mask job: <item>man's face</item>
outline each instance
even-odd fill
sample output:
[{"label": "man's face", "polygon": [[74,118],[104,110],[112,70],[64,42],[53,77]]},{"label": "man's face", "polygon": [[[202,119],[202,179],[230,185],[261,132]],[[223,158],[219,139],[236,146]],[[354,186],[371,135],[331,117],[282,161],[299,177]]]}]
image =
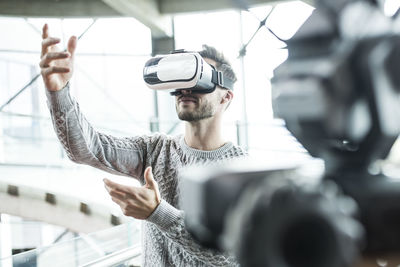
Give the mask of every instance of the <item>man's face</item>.
[{"label": "man's face", "polygon": [[[222,89],[217,88],[214,92],[206,94],[192,94],[190,90],[182,90],[182,94],[175,97],[176,103],[176,109],[178,117],[182,120],[191,122],[198,121],[212,117],[216,113],[218,106],[220,102],[220,90]],[[205,61],[210,64],[215,66],[215,61],[205,58]]]}]

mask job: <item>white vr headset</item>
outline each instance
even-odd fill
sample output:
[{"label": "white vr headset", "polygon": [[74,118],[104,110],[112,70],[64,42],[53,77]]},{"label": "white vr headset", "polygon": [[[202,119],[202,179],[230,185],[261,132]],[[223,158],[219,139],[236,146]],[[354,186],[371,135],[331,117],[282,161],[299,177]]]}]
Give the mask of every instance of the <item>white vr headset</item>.
[{"label": "white vr headset", "polygon": [[176,50],[171,53],[172,54],[156,56],[147,61],[143,70],[143,75],[146,85],[151,89],[169,91],[171,95],[180,95],[182,89],[190,90],[194,93],[212,93],[216,88],[216,86],[231,90],[233,89],[233,81],[227,77],[221,72],[216,70],[213,66],[209,64],[203,59],[199,53],[195,52],[187,52],[183,50]]}]

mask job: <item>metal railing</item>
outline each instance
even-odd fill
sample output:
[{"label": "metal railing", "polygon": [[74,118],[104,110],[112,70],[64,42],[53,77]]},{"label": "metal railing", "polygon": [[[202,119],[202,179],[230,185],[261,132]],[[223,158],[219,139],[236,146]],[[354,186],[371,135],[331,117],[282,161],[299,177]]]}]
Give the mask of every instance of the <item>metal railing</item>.
[{"label": "metal railing", "polygon": [[30,266],[51,267],[55,266],[62,267],[74,267],[129,266],[140,264],[141,248],[141,232],[140,225],[136,220],[128,223],[86,235],[77,237],[70,240],[57,243],[47,247],[39,248],[1,259],[0,260],[0,267],[6,267]]},{"label": "metal railing", "polygon": [[[139,262],[138,258],[140,258],[141,254],[141,246],[139,245],[134,245],[136,246],[129,247],[125,249],[120,250],[93,261],[86,264],[79,266],[82,267],[108,267],[119,266],[123,265],[128,262],[129,266],[138,266]],[[135,264],[130,262],[135,261]]]}]

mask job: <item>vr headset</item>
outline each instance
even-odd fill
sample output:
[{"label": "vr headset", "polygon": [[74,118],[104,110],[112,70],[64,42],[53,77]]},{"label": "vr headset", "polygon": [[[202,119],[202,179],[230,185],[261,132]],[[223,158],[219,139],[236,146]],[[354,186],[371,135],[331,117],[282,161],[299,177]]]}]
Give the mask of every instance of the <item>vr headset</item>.
[{"label": "vr headset", "polygon": [[143,71],[143,77],[146,84],[150,89],[159,90],[164,90],[169,91],[171,95],[179,95],[183,93],[180,91],[184,89],[189,90],[193,93],[210,93],[214,91],[217,86],[230,90],[233,90],[233,81],[224,75],[221,71],[217,71],[214,66],[210,65],[203,59],[199,53],[195,52],[187,52],[183,50],[174,50],[171,54],[165,55],[160,55],[152,58],[146,62]]}]

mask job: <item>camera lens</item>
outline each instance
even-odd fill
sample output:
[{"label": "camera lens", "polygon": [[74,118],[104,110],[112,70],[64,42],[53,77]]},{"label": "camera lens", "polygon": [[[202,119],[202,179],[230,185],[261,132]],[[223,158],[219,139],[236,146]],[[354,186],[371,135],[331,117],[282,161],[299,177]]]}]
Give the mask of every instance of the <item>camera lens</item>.
[{"label": "camera lens", "polygon": [[363,232],[359,224],[346,209],[341,208],[341,202],[349,202],[349,198],[342,195],[338,192],[325,192],[324,184],[309,186],[299,186],[280,177],[280,181],[272,179],[266,179],[264,183],[248,187],[240,199],[237,206],[231,210],[227,218],[225,235],[231,235],[225,239],[225,247],[232,250],[237,255],[242,266],[285,267],[341,267],[352,266],[358,255],[359,245]]},{"label": "camera lens", "polygon": [[281,242],[279,250],[281,251],[283,260],[288,266],[299,267],[317,267],[326,266],[327,262],[332,262],[338,253],[336,250],[336,241],[335,232],[331,225],[325,220],[317,215],[306,215],[299,218],[286,228],[281,237]]}]

